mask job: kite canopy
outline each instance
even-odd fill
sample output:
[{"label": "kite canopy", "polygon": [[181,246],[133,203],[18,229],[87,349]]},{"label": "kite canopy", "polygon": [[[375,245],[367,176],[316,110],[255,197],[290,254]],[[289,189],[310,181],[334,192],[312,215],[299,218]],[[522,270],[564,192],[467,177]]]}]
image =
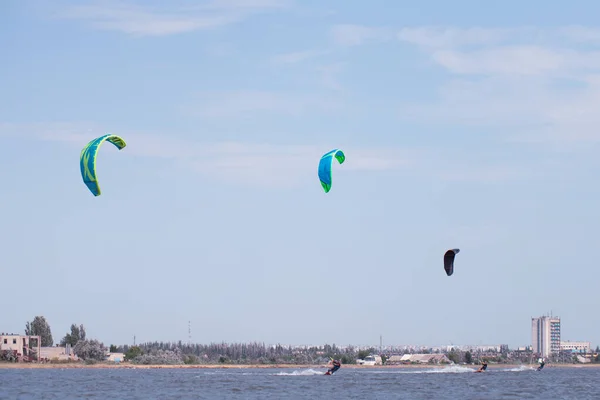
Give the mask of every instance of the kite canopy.
[{"label": "kite canopy", "polygon": [[99,196],[101,193],[100,187],[97,180],[96,169],[96,159],[99,148],[106,140],[116,146],[120,150],[126,146],[125,140],[116,135],[108,134],[90,141],[83,149],[80,156],[80,164],[81,174],[84,182],[94,196]]},{"label": "kite canopy", "polygon": [[320,160],[318,172],[319,177],[322,187],[327,194],[330,190],[332,185],[332,173],[331,171],[334,158],[340,163],[338,164],[343,164],[345,160],[345,155],[342,151],[338,149],[334,149],[323,155]]},{"label": "kite canopy", "polygon": [[456,254],[460,252],[460,249],[452,249],[445,252],[444,257],[444,269],[446,272],[447,276],[451,276],[453,274],[454,266],[454,261]]}]

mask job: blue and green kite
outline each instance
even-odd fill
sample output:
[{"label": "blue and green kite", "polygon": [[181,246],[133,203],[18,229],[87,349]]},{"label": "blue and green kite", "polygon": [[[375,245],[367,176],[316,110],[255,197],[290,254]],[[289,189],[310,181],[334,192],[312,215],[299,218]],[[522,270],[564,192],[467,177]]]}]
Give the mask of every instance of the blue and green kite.
[{"label": "blue and green kite", "polygon": [[96,172],[96,159],[99,148],[106,140],[116,146],[120,150],[126,146],[125,140],[116,135],[108,134],[90,141],[83,149],[80,158],[80,164],[81,174],[84,182],[94,196],[99,196],[101,193],[100,187],[98,183]]},{"label": "blue and green kite", "polygon": [[332,184],[332,174],[331,172],[334,156],[340,164],[343,164],[345,160],[345,155],[342,150],[334,149],[323,155],[320,161],[319,166],[318,173],[321,184],[325,192],[327,193],[330,191]]}]

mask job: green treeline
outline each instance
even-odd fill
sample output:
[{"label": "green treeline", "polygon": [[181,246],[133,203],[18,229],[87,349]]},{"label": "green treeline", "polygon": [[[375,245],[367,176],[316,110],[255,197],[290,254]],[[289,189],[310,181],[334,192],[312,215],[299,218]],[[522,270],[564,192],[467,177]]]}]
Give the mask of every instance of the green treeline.
[{"label": "green treeline", "polygon": [[136,346],[110,346],[116,350],[125,353],[125,358],[135,363],[148,364],[164,363],[169,364],[320,364],[329,362],[331,358],[340,359],[343,364],[355,364],[357,358],[363,358],[370,354],[376,354],[375,348],[360,351],[353,347],[339,348],[335,344],[302,348],[281,345],[269,346],[259,342],[249,343],[214,343],[206,345],[200,344],[186,344],[181,342],[161,342],[143,343]]}]

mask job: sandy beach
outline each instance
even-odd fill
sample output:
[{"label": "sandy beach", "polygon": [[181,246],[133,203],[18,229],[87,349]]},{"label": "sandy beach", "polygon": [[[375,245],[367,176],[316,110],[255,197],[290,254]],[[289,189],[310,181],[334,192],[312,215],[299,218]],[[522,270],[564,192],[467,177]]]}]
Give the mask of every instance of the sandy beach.
[{"label": "sandy beach", "polygon": [[[270,369],[328,369],[328,365],[263,364],[233,365],[210,364],[200,365],[142,365],[127,363],[109,363],[85,364],[80,362],[66,363],[11,363],[5,362],[0,364],[0,369],[75,369],[79,368],[94,369],[113,369],[117,368],[134,369],[247,369],[251,368]],[[371,369],[375,368],[396,369],[433,368],[446,368],[450,365],[400,365],[368,366],[349,364],[341,366],[346,369]],[[600,364],[546,364],[545,368],[599,368]],[[538,364],[490,364],[487,369],[501,369],[525,367],[537,368]],[[463,367],[477,369],[478,365],[459,365]]]}]

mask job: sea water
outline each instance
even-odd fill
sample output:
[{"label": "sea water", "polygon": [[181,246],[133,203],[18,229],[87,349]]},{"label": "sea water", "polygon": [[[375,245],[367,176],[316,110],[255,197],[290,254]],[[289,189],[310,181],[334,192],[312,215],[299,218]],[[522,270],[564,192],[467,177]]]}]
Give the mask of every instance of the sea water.
[{"label": "sea water", "polygon": [[550,366],[539,372],[530,367],[510,368],[492,367],[482,374],[473,373],[474,369],[458,366],[441,368],[404,369],[398,368],[342,368],[332,376],[324,376],[325,369],[284,369],[280,368],[256,369],[238,368],[218,369],[55,369],[0,369],[0,400],[53,399],[60,400],[83,399],[108,399],[112,400],[131,399],[147,400],[152,399],[394,399],[451,399],[455,400],[484,399],[600,399],[600,368],[565,368]]}]

